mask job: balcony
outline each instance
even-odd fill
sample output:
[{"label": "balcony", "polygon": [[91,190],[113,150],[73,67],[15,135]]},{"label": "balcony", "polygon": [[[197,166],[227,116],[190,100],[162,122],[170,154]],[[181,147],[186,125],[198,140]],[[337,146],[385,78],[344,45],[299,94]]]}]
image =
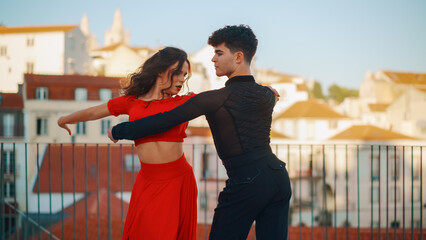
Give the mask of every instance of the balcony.
[{"label": "balcony", "polygon": [[[391,145],[341,144],[326,142],[308,144],[292,143],[271,145],[274,152],[287,166],[292,186],[292,196],[289,215],[289,239],[426,239],[424,213],[426,206],[424,199],[426,185],[423,175],[426,161],[423,153],[424,147],[416,145],[400,146]],[[66,144],[44,143],[0,142],[1,160],[0,182],[2,187],[0,195],[0,239],[121,239],[122,232],[130,198],[131,189],[140,167],[133,145],[121,144]],[[184,148],[185,154],[194,171],[199,192],[198,199],[198,220],[197,239],[207,239],[218,194],[225,185],[226,172],[212,145],[199,144],[186,144]],[[255,239],[254,226],[247,239]]]}]

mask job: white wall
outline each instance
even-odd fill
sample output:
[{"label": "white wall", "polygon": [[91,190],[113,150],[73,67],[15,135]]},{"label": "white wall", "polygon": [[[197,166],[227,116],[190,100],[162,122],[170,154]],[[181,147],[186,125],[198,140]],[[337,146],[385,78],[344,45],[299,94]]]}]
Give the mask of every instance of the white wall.
[{"label": "white wall", "polygon": [[[5,92],[17,92],[17,83],[23,83],[23,74],[27,72],[27,62],[33,62],[34,66],[33,73],[42,74],[71,74],[73,73],[84,74],[89,65],[89,57],[85,47],[85,38],[78,27],[68,33],[60,32],[47,32],[33,33],[11,34],[0,34],[0,46],[7,46],[7,57],[0,57],[0,91]],[[74,59],[75,65],[75,71],[70,72],[67,62],[68,58]],[[34,46],[27,46],[27,38],[34,39]],[[74,46],[72,50],[69,36],[73,36]]]}]

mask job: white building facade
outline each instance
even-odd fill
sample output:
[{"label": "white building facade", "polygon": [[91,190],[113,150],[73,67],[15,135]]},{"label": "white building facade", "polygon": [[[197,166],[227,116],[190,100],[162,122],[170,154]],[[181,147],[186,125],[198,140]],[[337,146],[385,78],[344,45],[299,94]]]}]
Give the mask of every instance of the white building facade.
[{"label": "white building facade", "polygon": [[18,88],[18,84],[23,84],[23,73],[54,74],[58,75],[67,74],[85,74],[90,66],[90,58],[86,48],[86,39],[78,25],[65,25],[61,26],[44,26],[0,27],[0,82],[0,91],[5,92],[16,92]]}]

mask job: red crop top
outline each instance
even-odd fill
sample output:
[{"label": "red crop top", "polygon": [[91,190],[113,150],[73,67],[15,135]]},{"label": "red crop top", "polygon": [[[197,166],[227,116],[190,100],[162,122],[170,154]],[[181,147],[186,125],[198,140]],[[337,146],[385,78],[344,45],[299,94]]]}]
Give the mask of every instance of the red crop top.
[{"label": "red crop top", "polygon": [[[108,107],[109,111],[112,115],[117,116],[121,114],[125,114],[129,115],[129,121],[132,121],[149,116],[171,110],[182,104],[195,95],[192,93],[188,95],[178,96],[161,100],[151,101],[149,102],[137,99],[134,95],[123,96],[112,99],[108,101]],[[183,138],[187,136],[185,132],[188,125],[188,121],[172,128],[165,132],[144,137],[134,141],[136,146],[142,143],[159,141],[178,142],[183,142]]]}]

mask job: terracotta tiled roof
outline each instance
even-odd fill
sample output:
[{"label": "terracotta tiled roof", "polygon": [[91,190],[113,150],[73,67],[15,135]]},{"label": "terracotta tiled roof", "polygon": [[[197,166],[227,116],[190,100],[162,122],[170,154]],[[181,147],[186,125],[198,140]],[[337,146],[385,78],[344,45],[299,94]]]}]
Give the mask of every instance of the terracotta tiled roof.
[{"label": "terracotta tiled roof", "polygon": [[193,127],[189,126],[186,131],[187,136],[190,137],[195,136],[210,137],[212,136],[211,131],[209,127]]},{"label": "terracotta tiled roof", "polygon": [[388,108],[390,104],[369,104],[370,111],[375,112],[385,112],[387,108]]},{"label": "terracotta tiled roof", "polygon": [[[127,171],[125,167],[125,155],[132,155],[132,145],[122,145],[121,150],[119,145],[109,145],[110,154],[108,154],[108,146],[99,144],[98,148],[92,144],[86,146],[79,144],[74,146],[74,151],[71,144],[66,144],[62,145],[62,153],[60,144],[52,144],[46,149],[38,175],[38,180],[34,185],[33,192],[48,193],[49,189],[53,193],[69,193],[73,192],[73,181],[75,182],[75,192],[81,193],[85,193],[85,181],[87,181],[87,192],[95,192],[97,188],[97,180],[99,177],[99,189],[108,188],[108,157],[110,160],[110,176],[111,190],[115,192],[130,192],[133,186],[134,179],[139,172]],[[74,157],[74,173],[75,175],[73,180],[73,159]],[[85,180],[85,163],[87,174]],[[135,156],[134,161],[140,161]],[[99,167],[99,174],[96,173]],[[62,167],[61,164],[61,157],[62,159]]]},{"label": "terracotta tiled roof", "polygon": [[289,139],[291,138],[283,134],[277,132],[273,130],[271,130],[270,137],[273,138],[282,138]]},{"label": "terracotta tiled roof", "polygon": [[119,86],[118,80],[119,82],[120,78],[116,77],[93,76],[83,75],[43,75],[29,74],[25,74],[25,81],[27,85],[32,84],[41,84],[45,86],[53,85],[72,86],[76,86],[87,85],[105,87],[115,87]]},{"label": "terracotta tiled roof", "polygon": [[278,83],[290,83],[294,82],[292,80],[294,76],[291,75],[281,74],[281,76],[279,80],[275,82]]},{"label": "terracotta tiled roof", "polygon": [[93,50],[94,51],[112,51],[116,49],[120,46],[124,44],[122,43],[118,43],[114,44],[100,48]]},{"label": "terracotta tiled roof", "polygon": [[0,29],[0,34],[24,33],[28,33],[47,32],[67,32],[72,30],[78,27],[78,25],[56,25],[58,26],[52,25],[48,25],[44,26],[23,26],[13,27],[1,26]]},{"label": "terracotta tiled roof", "polygon": [[407,84],[422,85],[426,85],[426,73],[419,73],[401,72],[387,71],[383,71],[385,75],[387,75],[394,83],[399,84]]},{"label": "terracotta tiled roof", "polygon": [[[74,208],[73,204],[64,210],[63,230],[62,227],[62,219],[53,224],[52,229],[52,233],[57,237],[62,238],[62,231],[64,234],[65,239],[82,239],[86,239],[86,231],[89,239],[98,239],[98,221],[100,226],[99,230],[100,239],[108,239],[108,193],[106,189],[101,189],[99,192],[99,219],[98,216],[98,204],[96,192],[90,194],[76,203]],[[113,194],[109,194],[111,207],[110,206],[111,230],[112,239],[121,239],[122,235],[121,227],[124,226],[125,219],[129,206],[126,202],[122,201]],[[75,211],[75,221],[76,225],[74,227],[74,209]],[[86,199],[87,201],[87,220],[86,217]],[[74,238],[74,231],[76,235]],[[87,230],[86,227],[86,222],[87,224]]]},{"label": "terracotta tiled roof", "polygon": [[349,140],[347,139],[356,140],[397,140],[395,139],[402,140],[402,139],[409,140],[416,140],[416,138],[401,134],[384,129],[369,125],[355,125],[345,130],[330,138],[332,140]]},{"label": "terracotta tiled roof", "polygon": [[297,84],[297,91],[302,92],[306,92],[307,90],[307,88],[305,84],[304,83],[302,84]]},{"label": "terracotta tiled roof", "polygon": [[98,91],[102,88],[107,88],[112,90],[114,97],[118,96],[118,93],[121,88],[120,83],[120,78],[112,77],[95,76],[77,75],[45,75],[25,74],[26,95],[27,99],[35,99],[35,89],[38,87],[47,87],[49,90],[49,100],[73,100],[75,88],[86,88],[88,91],[88,100],[99,100]]},{"label": "terracotta tiled roof", "polygon": [[300,76],[288,74],[281,73],[274,70],[267,69],[265,70],[260,70],[260,74],[265,75],[273,76],[277,79],[276,80],[265,83],[265,84],[282,83],[293,83],[293,79]]},{"label": "terracotta tiled roof", "polygon": [[0,104],[0,109],[23,109],[23,96],[15,93],[0,93],[0,99],[1,97]]},{"label": "terracotta tiled roof", "polygon": [[346,116],[336,112],[327,105],[320,103],[314,99],[310,99],[306,101],[301,101],[297,102],[291,106],[284,112],[279,115],[274,119],[289,118],[318,118],[322,119],[337,118],[349,118]]},{"label": "terracotta tiled roof", "polygon": [[137,51],[144,50],[150,51],[153,52],[159,51],[156,49],[154,49],[150,47],[133,47],[131,48]]}]

